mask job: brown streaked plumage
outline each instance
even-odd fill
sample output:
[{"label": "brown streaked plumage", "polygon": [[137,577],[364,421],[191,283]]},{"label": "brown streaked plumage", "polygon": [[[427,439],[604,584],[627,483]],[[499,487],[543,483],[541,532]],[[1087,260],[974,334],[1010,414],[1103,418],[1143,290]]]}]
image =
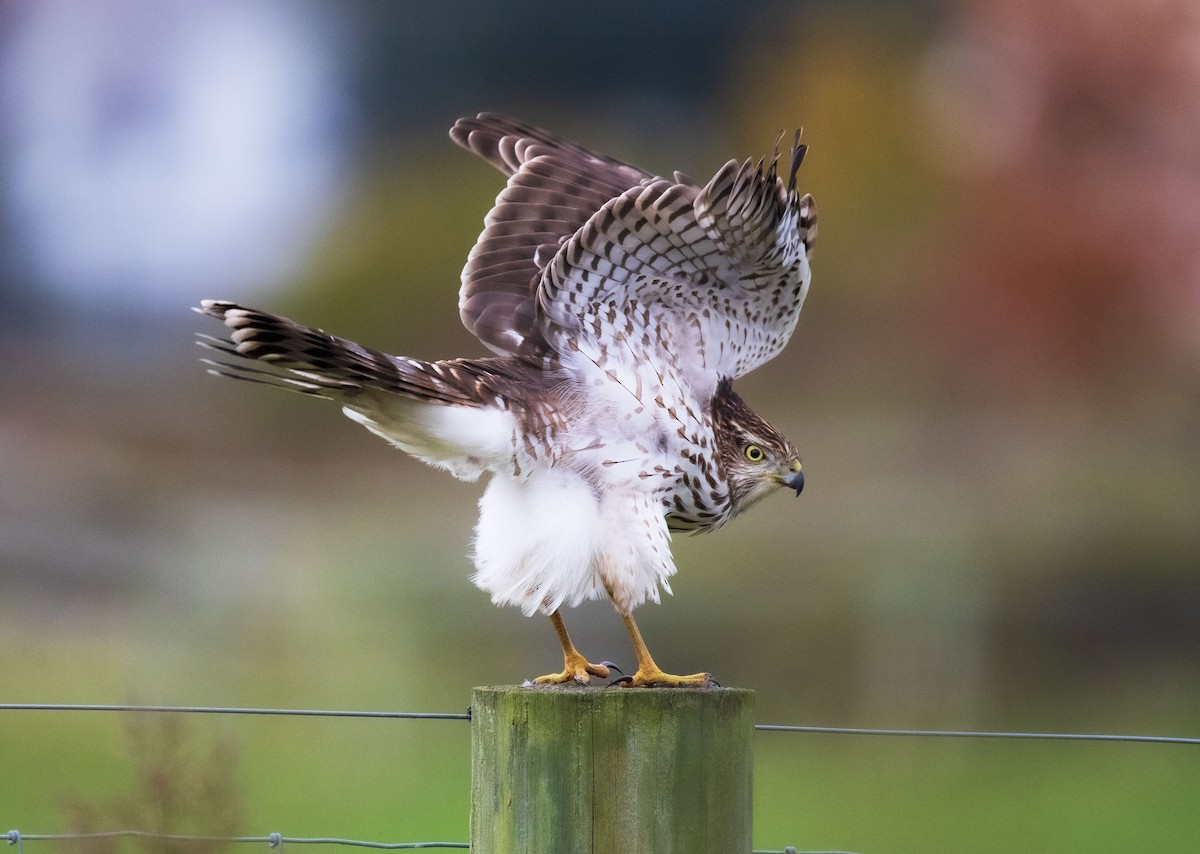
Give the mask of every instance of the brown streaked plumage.
[{"label": "brown streaked plumage", "polygon": [[450,136],[509,176],[461,275],[460,312],[464,325],[497,355],[486,358],[431,361],[392,356],[267,313],[209,299],[198,310],[223,322],[230,337],[201,336],[200,343],[228,358],[208,361],[211,372],[335,400],[348,416],[414,456],[467,480],[490,473],[476,532],[474,581],[497,602],[550,615],[563,647],[564,670],[538,680],[556,682],[608,675],[608,666],[591,664],[576,651],[563,625],[560,607],[607,594],[623,616],[637,652],[638,672],[629,680],[636,685],[703,685],[708,674],[677,677],[661,672],[648,653],[630,614],[645,600],[657,601],[673,571],[668,531],[711,531],[783,485],[799,493],[804,480],[793,444],[750,409],[733,390],[731,381],[777,354],[792,334],[807,288],[817,214],[811,198],[796,193],[796,176],[805,148],[794,144],[787,182],[776,175],[777,152],[769,164],[729,161],[703,186],[678,173],[666,180],[531,126],[489,113],[457,122]]}]

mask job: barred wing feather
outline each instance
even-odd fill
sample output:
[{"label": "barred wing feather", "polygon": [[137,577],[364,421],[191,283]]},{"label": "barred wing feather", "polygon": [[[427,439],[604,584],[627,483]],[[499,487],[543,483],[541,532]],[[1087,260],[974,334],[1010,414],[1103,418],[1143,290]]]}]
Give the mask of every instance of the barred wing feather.
[{"label": "barred wing feather", "polygon": [[553,338],[556,330],[571,334],[603,327],[602,317],[629,313],[634,304],[650,310],[659,323],[668,322],[687,332],[690,351],[665,354],[682,365],[697,387],[713,387],[720,377],[738,378],[776,355],[788,341],[796,325],[810,279],[809,258],[817,227],[814,200],[796,193],[794,176],[805,150],[797,144],[792,156],[792,172],[787,185],[777,176],[774,162],[764,171],[763,164],[727,162],[706,186],[659,179],[631,188],[606,203],[560,248],[541,275],[538,287],[539,306],[547,324],[546,337]]},{"label": "barred wing feather", "polygon": [[535,296],[539,272],[564,242],[608,202],[630,188],[652,180],[650,175],[630,165],[524,123],[494,114],[485,113],[458,121],[451,131],[452,139],[510,177],[485,220],[485,226],[463,270],[459,304],[463,325],[487,346],[499,354],[538,354],[545,348],[536,319]]}]

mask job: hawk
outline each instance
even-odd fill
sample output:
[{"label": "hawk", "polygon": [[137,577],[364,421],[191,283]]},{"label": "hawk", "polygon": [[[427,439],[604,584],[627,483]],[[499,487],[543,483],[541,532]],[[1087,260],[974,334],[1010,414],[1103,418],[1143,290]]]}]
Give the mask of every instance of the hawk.
[{"label": "hawk", "polygon": [[228,338],[201,335],[200,343],[226,357],[207,361],[211,373],[276,386],[337,402],[347,416],[411,455],[467,481],[489,474],[474,539],[474,582],[497,603],[549,615],[563,649],[564,669],[535,680],[543,684],[608,678],[611,662],[592,663],[575,648],[560,612],[589,599],[608,597],[622,617],[636,653],[638,671],[620,681],[631,686],[705,685],[709,674],[671,675],[659,669],[642,638],[632,612],[647,600],[658,602],[676,569],[669,546],[671,532],[712,531],[783,486],[799,494],[805,480],[794,444],[746,405],[731,382],[777,355],[793,333],[810,281],[810,257],[816,232],[816,204],[796,190],[796,175],[806,149],[795,135],[786,182],[777,172],[778,146],[769,161],[729,161],[704,185],[678,172],[665,179],[508,117],[486,113],[459,120],[449,133],[454,142],[485,159],[508,177],[461,274],[460,319],[494,356],[433,361],[389,355],[272,314],[220,300],[204,300],[196,310],[224,323]]}]

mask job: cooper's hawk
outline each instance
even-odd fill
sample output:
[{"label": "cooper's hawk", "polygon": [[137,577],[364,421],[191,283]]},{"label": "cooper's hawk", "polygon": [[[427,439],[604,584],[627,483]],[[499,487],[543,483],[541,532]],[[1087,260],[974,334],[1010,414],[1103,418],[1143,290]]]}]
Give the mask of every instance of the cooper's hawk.
[{"label": "cooper's hawk", "polygon": [[667,180],[507,117],[483,114],[456,122],[450,137],[509,177],[463,270],[459,306],[464,325],[497,355],[486,358],[427,361],[388,355],[283,318],[223,301],[205,300],[197,310],[220,320],[231,330],[228,340],[203,335],[201,343],[237,360],[208,361],[215,374],[266,383],[338,402],[346,415],[418,459],[470,481],[490,472],[475,537],[473,582],[499,603],[549,615],[563,647],[564,670],[536,680],[548,684],[608,677],[608,664],[592,664],[576,650],[563,625],[560,608],[607,595],[623,618],[639,661],[632,685],[699,685],[709,675],[669,676],[654,663],[631,615],[647,599],[657,602],[674,571],[668,532],[713,530],[783,485],[800,493],[804,476],[793,444],[747,407],[730,382],[778,354],[794,330],[810,280],[809,258],[816,232],[815,202],[796,191],[796,174],[807,147],[795,141],[786,182],[777,175],[778,149],[768,164],[729,161],[703,186],[677,172]]}]

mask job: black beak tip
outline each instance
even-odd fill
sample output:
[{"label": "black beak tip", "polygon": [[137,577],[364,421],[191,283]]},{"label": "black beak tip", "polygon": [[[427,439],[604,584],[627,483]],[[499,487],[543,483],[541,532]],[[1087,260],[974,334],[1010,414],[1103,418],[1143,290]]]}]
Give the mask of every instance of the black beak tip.
[{"label": "black beak tip", "polygon": [[804,476],[802,471],[797,471],[784,478],[783,482],[787,486],[795,490],[797,497],[802,492],[804,485]]}]

